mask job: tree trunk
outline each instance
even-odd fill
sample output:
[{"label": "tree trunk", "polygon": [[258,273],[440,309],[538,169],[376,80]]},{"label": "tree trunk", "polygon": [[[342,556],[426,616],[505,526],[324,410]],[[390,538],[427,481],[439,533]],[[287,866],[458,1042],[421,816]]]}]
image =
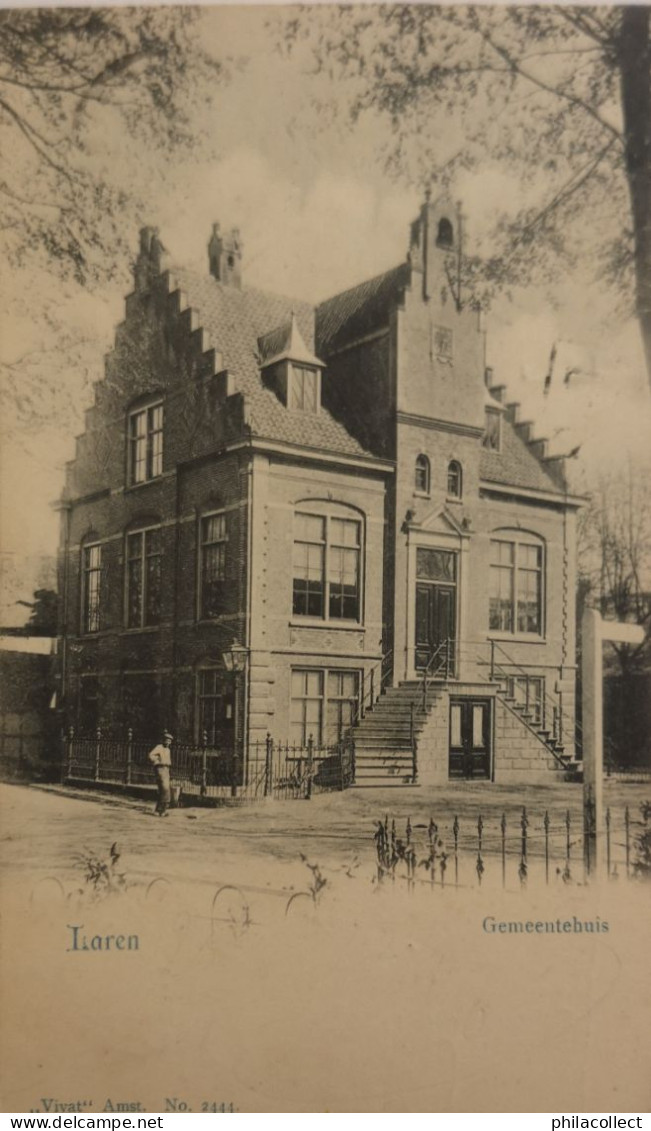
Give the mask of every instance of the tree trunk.
[{"label": "tree trunk", "polygon": [[636,297],[636,311],[641,330],[649,381],[651,385],[651,38],[651,13],[648,7],[642,5],[622,7],[619,56],[625,143],[625,156],[634,228],[634,262]]}]

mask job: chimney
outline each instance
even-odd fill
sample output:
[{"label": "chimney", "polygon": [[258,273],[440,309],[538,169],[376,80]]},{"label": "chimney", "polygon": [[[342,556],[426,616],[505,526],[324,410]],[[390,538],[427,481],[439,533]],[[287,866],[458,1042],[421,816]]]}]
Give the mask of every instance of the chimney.
[{"label": "chimney", "polygon": [[159,237],[159,228],[148,226],[140,229],[140,246],[134,269],[135,287],[137,292],[145,292],[150,289],[153,281],[167,266],[167,253]]},{"label": "chimney", "polygon": [[214,223],[211,237],[208,245],[209,263],[209,269],[212,276],[218,281],[223,284],[241,289],[241,270],[242,248],[239,229],[235,228],[222,235],[219,223]]}]

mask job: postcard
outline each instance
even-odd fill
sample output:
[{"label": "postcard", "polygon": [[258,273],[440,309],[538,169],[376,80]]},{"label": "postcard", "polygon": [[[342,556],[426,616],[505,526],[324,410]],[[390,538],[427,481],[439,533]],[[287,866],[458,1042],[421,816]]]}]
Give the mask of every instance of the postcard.
[{"label": "postcard", "polygon": [[651,803],[651,487],[650,7],[317,5],[3,8],[0,53],[2,252],[2,619],[0,630],[2,1111],[74,1118],[87,1130],[112,1113],[138,1121],[151,1113],[645,1112],[649,1098]]}]

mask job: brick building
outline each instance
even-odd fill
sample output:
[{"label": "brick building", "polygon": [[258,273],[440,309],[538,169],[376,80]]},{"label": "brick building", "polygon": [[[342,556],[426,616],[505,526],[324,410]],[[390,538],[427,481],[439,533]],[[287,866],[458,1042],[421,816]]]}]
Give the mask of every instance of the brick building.
[{"label": "brick building", "polygon": [[574,731],[575,498],[568,493],[561,460],[550,458],[486,371],[480,314],[455,299],[458,218],[447,201],[425,202],[412,228],[404,264],[316,306],[244,286],[240,234],[213,227],[205,275],[170,266],[155,229],[142,230],[134,286],[68,472],[62,501],[60,677],[66,724],[82,732],[132,733],[149,740],[165,725],[188,741],[239,753],[238,780],[246,780],[251,748],[267,735],[296,743],[334,744],[354,728],[357,784],[440,782],[463,775],[500,781],[550,780],[572,755]]}]

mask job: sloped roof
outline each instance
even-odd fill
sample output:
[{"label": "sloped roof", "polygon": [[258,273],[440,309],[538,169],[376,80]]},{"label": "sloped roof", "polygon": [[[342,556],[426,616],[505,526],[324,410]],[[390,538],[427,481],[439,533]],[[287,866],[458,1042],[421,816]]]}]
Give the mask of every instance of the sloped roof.
[{"label": "sloped roof", "polygon": [[391,305],[400,298],[402,291],[410,283],[411,271],[410,265],[405,263],[320,303],[316,309],[316,346],[318,354],[326,354],[351,341],[364,336],[387,324]]},{"label": "sloped roof", "polygon": [[480,460],[480,479],[504,485],[563,494],[558,485],[547,472],[542,464],[518,433],[514,426],[507,418],[502,417],[501,452],[482,449]]},{"label": "sloped roof", "polygon": [[215,349],[222,354],[224,368],[231,373],[237,390],[245,395],[249,403],[253,434],[266,438],[349,455],[365,455],[369,454],[322,405],[318,414],[290,412],[280,401],[274,391],[264,386],[260,376],[258,339],[281,327],[291,325],[293,311],[302,339],[310,351],[314,349],[314,309],[310,304],[249,287],[238,288],[221,284],[213,277],[175,266],[170,268],[171,280],[185,293],[188,303],[196,312]]}]

